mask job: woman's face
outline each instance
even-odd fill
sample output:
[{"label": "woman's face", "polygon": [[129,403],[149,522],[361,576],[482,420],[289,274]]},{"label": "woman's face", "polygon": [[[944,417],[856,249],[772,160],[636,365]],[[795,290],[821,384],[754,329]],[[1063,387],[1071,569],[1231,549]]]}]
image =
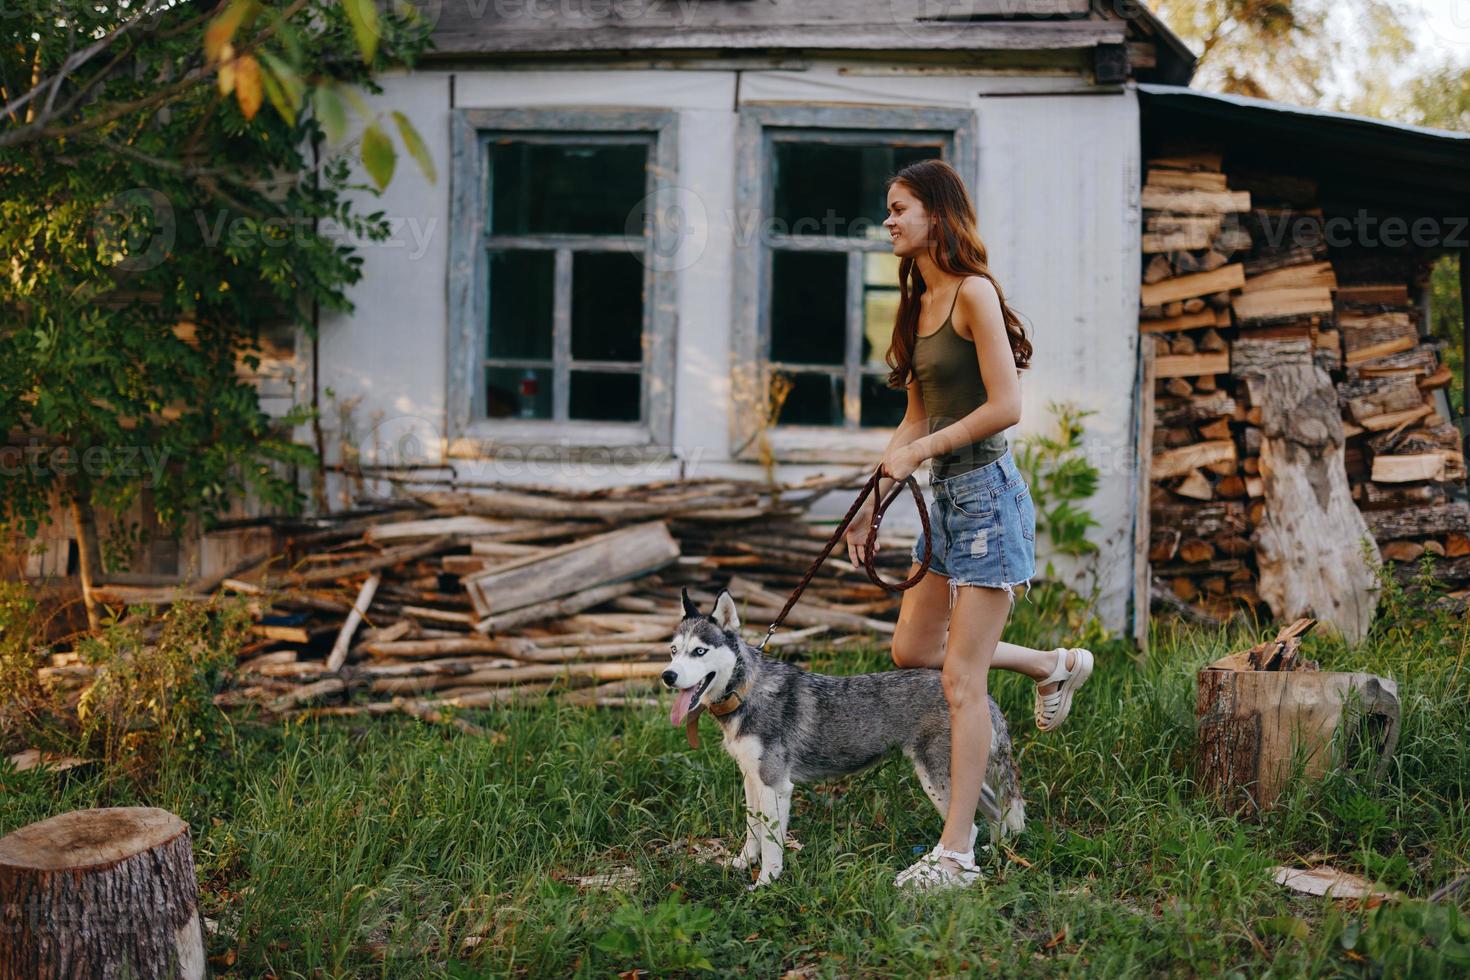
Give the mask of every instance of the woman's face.
[{"label": "woman's face", "polygon": [[887,216],[883,224],[891,237],[895,256],[904,257],[926,254],[930,244],[930,219],[921,203],[903,183],[895,182],[889,188],[887,200]]}]

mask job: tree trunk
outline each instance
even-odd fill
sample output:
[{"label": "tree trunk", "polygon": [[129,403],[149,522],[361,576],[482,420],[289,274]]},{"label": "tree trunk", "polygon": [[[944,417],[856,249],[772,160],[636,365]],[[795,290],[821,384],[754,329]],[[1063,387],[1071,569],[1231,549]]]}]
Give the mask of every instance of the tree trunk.
[{"label": "tree trunk", "polygon": [[190,835],[186,824],[174,814],[155,808],[127,807],[72,811],[21,828],[0,839],[0,931],[0,980],[48,980],[65,977],[199,978],[205,976],[205,953]]},{"label": "tree trunk", "polygon": [[1309,342],[1278,342],[1273,363],[1245,377],[1252,405],[1260,407],[1263,416],[1260,467],[1266,504],[1262,521],[1252,536],[1260,572],[1258,592],[1278,619],[1316,618],[1355,644],[1366,634],[1376,609],[1376,580],[1359,541],[1367,537],[1374,561],[1378,561],[1377,548],[1351,495],[1344,463],[1344,436],[1335,392],[1326,373],[1312,363]]},{"label": "tree trunk", "polygon": [[[1395,747],[1400,725],[1400,712],[1395,681],[1369,674],[1305,670],[1283,671],[1203,669],[1197,674],[1197,773],[1201,789],[1233,810],[1243,807],[1270,808],[1292,775],[1293,753],[1300,753],[1306,778],[1319,778],[1331,764],[1331,740],[1340,722],[1347,718],[1350,729],[1369,718],[1378,727],[1381,757],[1376,774],[1380,779]],[[1357,706],[1348,706],[1349,697],[1357,698]]]},{"label": "tree trunk", "polygon": [[79,572],[83,600],[90,630],[95,634],[101,628],[94,588],[93,573],[97,549],[96,538],[95,518],[89,502],[83,501],[78,493],[71,497],[70,509],[77,541]]}]

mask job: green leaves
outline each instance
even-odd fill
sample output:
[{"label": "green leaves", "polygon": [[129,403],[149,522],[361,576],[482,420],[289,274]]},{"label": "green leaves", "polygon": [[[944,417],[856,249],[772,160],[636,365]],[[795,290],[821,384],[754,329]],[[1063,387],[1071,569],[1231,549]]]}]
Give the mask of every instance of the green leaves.
[{"label": "green leaves", "polygon": [[346,107],[342,97],[335,85],[328,83],[320,86],[313,91],[313,103],[316,116],[324,131],[328,142],[335,144],[340,143],[345,135],[347,126]]},{"label": "green leaves", "polygon": [[291,125],[295,125],[298,108],[305,98],[305,86],[296,70],[278,56],[263,50],[261,57],[265,70],[262,76],[267,94],[276,110]]},{"label": "green leaves", "polygon": [[375,122],[365,129],[361,142],[361,161],[380,191],[385,188],[391,179],[396,164],[396,152],[391,141]]},{"label": "green leaves", "polygon": [[364,62],[371,64],[375,55],[378,42],[380,29],[377,9],[371,0],[342,0],[343,7],[351,24],[354,36]]},{"label": "green leaves", "polygon": [[398,128],[400,136],[406,148],[413,157],[428,180],[432,184],[436,183],[436,172],[434,164],[425,144],[407,117],[401,112],[395,110],[392,114]]}]

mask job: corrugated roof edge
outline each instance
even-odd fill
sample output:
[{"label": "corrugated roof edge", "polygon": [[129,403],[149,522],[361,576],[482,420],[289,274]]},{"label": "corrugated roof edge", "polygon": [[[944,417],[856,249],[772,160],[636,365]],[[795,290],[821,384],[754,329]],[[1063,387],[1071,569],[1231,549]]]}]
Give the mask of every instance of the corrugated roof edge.
[{"label": "corrugated roof edge", "polygon": [[1327,121],[1376,127],[1427,137],[1456,141],[1470,141],[1470,133],[1419,126],[1357,114],[1315,108],[1232,94],[1210,92],[1182,86],[1137,82],[1137,90],[1145,95],[1168,98],[1205,100],[1238,107],[1320,119]]}]

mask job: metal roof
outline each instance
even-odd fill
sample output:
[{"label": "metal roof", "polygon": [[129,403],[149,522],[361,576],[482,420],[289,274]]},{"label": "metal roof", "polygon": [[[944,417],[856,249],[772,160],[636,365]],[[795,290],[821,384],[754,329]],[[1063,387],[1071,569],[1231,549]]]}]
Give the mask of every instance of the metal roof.
[{"label": "metal roof", "polygon": [[1145,140],[1197,140],[1203,144],[1214,142],[1224,150],[1228,166],[1316,178],[1323,210],[1343,211],[1366,207],[1392,213],[1445,217],[1470,215],[1470,133],[1428,128],[1353,114],[1299,106],[1248,97],[1200,91],[1179,86],[1138,82]]}]

